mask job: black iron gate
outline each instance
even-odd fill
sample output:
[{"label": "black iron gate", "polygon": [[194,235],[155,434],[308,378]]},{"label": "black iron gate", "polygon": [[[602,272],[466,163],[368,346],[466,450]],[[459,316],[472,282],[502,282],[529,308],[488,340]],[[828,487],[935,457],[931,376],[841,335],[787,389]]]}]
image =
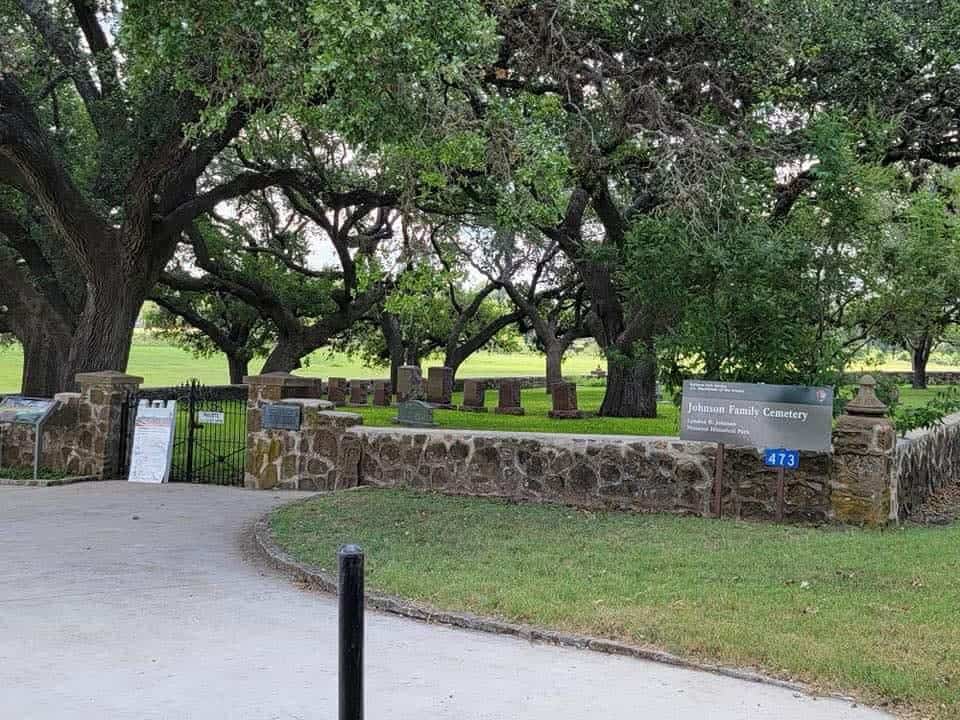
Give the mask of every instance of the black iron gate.
[{"label": "black iron gate", "polygon": [[129,397],[124,407],[121,420],[121,446],[119,450],[119,461],[122,477],[128,474],[137,409],[141,401],[177,401],[175,432],[170,479],[174,482],[188,482],[227,485],[243,485],[246,443],[247,386],[205,386],[194,380],[181,386],[162,388],[144,388]]}]

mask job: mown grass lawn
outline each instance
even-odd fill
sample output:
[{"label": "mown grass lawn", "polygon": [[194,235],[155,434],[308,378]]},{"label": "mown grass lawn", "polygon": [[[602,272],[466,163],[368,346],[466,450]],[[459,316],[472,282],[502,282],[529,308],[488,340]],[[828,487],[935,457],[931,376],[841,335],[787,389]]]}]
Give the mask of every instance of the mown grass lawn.
[{"label": "mown grass lawn", "polygon": [[[128,373],[145,377],[145,386],[156,387],[176,385],[195,378],[206,384],[221,385],[230,382],[225,358],[221,355],[207,358],[196,358],[184,350],[149,339],[141,334],[136,337],[131,349]],[[544,357],[536,353],[498,353],[480,352],[468,359],[460,370],[460,377],[489,377],[543,375],[544,371]],[[310,356],[307,366],[296,373],[312,377],[383,378],[390,375],[385,368],[371,368],[343,354],[321,350]],[[12,393],[19,389],[22,369],[22,353],[19,346],[0,347],[0,392]],[[564,372],[573,375],[585,375],[602,363],[595,353],[585,351],[578,354],[570,354],[564,361]],[[249,369],[253,373],[258,373],[263,361],[254,361]],[[425,365],[441,363],[431,361]]]},{"label": "mown grass lawn", "polygon": [[804,680],[826,690],[856,693],[866,701],[881,702],[937,720],[960,717],[960,526],[872,531],[806,528],[664,516],[582,512],[555,506],[517,505],[495,501],[378,490],[364,490],[321,497],[277,510],[271,518],[277,541],[298,558],[333,570],[335,549],[343,542],[360,542],[366,551],[369,586],[447,609],[457,609],[566,630],[654,645],[691,657],[760,668],[775,675]]},{"label": "mown grass lawn", "polygon": [[[661,402],[658,407],[658,418],[648,419],[588,417],[580,419],[554,419],[547,417],[551,406],[551,398],[542,387],[523,390],[521,402],[526,412],[524,416],[497,415],[493,410],[497,404],[497,391],[486,392],[486,405],[491,410],[487,413],[464,412],[457,410],[436,410],[433,417],[440,427],[481,430],[632,435],[652,435],[675,436],[679,433],[679,411],[672,402]],[[397,408],[377,408],[370,406],[362,408],[346,407],[347,411],[360,413],[366,426],[392,426],[397,413]],[[577,388],[578,404],[581,410],[594,414],[600,407],[604,392],[604,387],[582,386]],[[454,393],[453,404],[462,404],[462,393]]]}]

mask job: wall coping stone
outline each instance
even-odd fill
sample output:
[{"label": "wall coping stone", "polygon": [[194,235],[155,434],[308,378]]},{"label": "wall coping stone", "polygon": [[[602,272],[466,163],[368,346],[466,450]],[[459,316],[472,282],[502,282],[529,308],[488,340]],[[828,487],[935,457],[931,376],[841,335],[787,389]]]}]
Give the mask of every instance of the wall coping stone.
[{"label": "wall coping stone", "polygon": [[247,376],[243,377],[244,385],[277,386],[282,386],[287,387],[292,386],[313,387],[321,382],[320,378],[316,378],[296,376],[289,373],[279,372],[274,372],[261,375]]},{"label": "wall coping stone", "polygon": [[279,402],[282,404],[287,404],[298,405],[305,408],[316,408],[321,411],[327,412],[331,409],[335,407],[335,404],[327,400],[312,398],[286,398]]},{"label": "wall coping stone", "polygon": [[[396,434],[417,435],[425,434],[440,437],[446,436],[490,439],[495,440],[533,440],[558,443],[581,442],[587,443],[596,442],[625,444],[663,442],[693,446],[703,446],[716,447],[715,443],[701,441],[683,440],[676,436],[624,435],[506,431],[442,428],[375,427],[360,425],[349,428],[346,432],[371,435],[392,435]],[[726,445],[726,451],[751,451],[761,454],[762,450],[749,446],[738,446]],[[811,455],[829,455],[829,451],[811,451]]]},{"label": "wall coping stone", "polygon": [[144,382],[144,378],[127,374],[122,372],[110,370],[111,371],[105,371],[85,373],[80,373],[75,376],[75,381],[81,385],[128,385],[135,384],[139,385]]},{"label": "wall coping stone", "polygon": [[931,428],[920,428],[909,431],[902,437],[898,437],[897,442],[898,448],[905,445],[908,445],[941,428],[960,424],[960,412],[943,417],[943,422]]}]

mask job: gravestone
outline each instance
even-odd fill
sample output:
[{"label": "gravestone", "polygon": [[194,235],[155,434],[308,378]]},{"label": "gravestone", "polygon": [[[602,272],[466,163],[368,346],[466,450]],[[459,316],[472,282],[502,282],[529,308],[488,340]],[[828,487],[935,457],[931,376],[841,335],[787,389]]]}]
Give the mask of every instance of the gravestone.
[{"label": "gravestone", "polygon": [[521,406],[521,385],[519,381],[515,380],[503,380],[499,384],[498,405],[494,412],[498,414],[517,415],[524,415],[525,411]]},{"label": "gravestone", "polygon": [[453,385],[453,369],[448,367],[431,367],[428,371],[427,394],[427,401],[432,404],[437,408],[448,409],[453,409],[452,401]]},{"label": "gravestone", "polygon": [[378,380],[374,382],[374,390],[373,405],[380,407],[387,407],[391,406],[391,385],[389,381]]},{"label": "gravestone", "polygon": [[398,370],[398,375],[396,393],[398,402],[403,402],[422,398],[422,379],[420,368],[416,366],[401,366]]},{"label": "gravestone", "polygon": [[328,400],[336,406],[342,406],[346,404],[347,394],[347,382],[345,378],[330,378],[328,384],[327,390],[328,396]]},{"label": "gravestone", "polygon": [[576,387],[574,383],[565,383],[554,383],[552,390],[552,401],[553,409],[548,413],[549,417],[557,419],[567,419],[582,418],[583,414],[578,408],[577,404]]},{"label": "gravestone", "polygon": [[485,405],[485,392],[486,386],[484,381],[468,379],[464,381],[464,398],[463,403],[460,407],[461,411],[482,412],[487,412]]},{"label": "gravestone", "polygon": [[350,401],[349,405],[354,406],[366,406],[368,401],[368,382],[365,380],[356,380],[356,379],[350,382]]},{"label": "gravestone", "polygon": [[433,414],[434,408],[428,403],[418,400],[410,400],[399,404],[398,409],[398,415],[392,420],[396,424],[409,427],[428,428],[437,426],[433,418]]}]

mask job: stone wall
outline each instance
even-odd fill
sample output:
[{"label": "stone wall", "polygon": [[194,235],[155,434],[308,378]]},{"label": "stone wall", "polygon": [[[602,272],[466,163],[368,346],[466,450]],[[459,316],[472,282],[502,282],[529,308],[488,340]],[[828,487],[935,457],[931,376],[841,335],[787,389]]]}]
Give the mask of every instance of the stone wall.
[{"label": "stone wall", "polygon": [[[497,497],[521,501],[567,504],[584,508],[714,515],[716,445],[664,437],[607,436],[362,426],[361,415],[330,411],[330,402],[290,397],[291,391],[307,389],[299,377],[276,375],[249,378],[247,487],[265,489],[279,488],[331,490],[359,485],[408,488],[463,495]],[[890,515],[894,459],[893,429],[875,395],[873,378],[864,377],[858,395],[836,425],[833,453],[802,453],[799,470],[785,472],[782,515],[786,521],[883,524]],[[722,517],[770,520],[779,516],[777,471],[764,467],[760,451],[732,447],[725,451],[720,493]],[[302,408],[302,426],[298,431],[264,430],[261,423],[264,404],[281,400]]]},{"label": "stone wall", "polygon": [[[121,413],[129,395],[137,390],[143,379],[108,370],[107,372],[78,374],[76,378],[80,393],[62,393],[56,396],[61,405],[43,425],[41,467],[62,472],[105,479],[117,478],[121,437]],[[4,426],[0,465],[29,467],[33,465],[34,445],[34,431],[32,426],[14,424]]]},{"label": "stone wall", "polygon": [[905,438],[898,439],[896,453],[896,481],[894,485],[891,515],[893,519],[905,519],[928,498],[948,484],[960,482],[960,413],[945,418],[943,424],[931,429],[911,431]]},{"label": "stone wall", "polygon": [[[526,501],[560,503],[589,508],[710,515],[716,447],[710,444],[655,437],[603,436],[351,427],[345,436],[358,438],[360,458],[360,484],[381,487],[404,487],[453,494],[495,497]],[[740,518],[771,519],[776,515],[776,472],[764,467],[759,453],[752,450],[728,450],[724,458],[723,515]],[[829,476],[831,459],[828,454],[804,454],[801,472],[786,474],[785,518],[797,521],[824,521],[831,515]]]}]

